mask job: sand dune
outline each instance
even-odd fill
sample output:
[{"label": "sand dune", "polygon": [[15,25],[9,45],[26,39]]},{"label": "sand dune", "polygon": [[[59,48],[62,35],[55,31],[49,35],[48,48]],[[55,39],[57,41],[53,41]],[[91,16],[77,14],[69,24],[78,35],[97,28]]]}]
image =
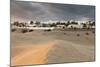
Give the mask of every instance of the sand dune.
[{"label": "sand dune", "polygon": [[94,46],[90,46],[92,47],[88,46],[79,44],[76,44],[71,42],[59,40],[57,40],[57,42],[49,52],[47,58],[46,63],[58,63],[73,62],[88,61],[93,61],[95,56],[94,55]]},{"label": "sand dune", "polygon": [[[19,65],[32,64],[44,64],[45,62],[45,60],[49,51],[49,49],[53,47],[54,43],[53,45],[54,41],[53,43],[51,42],[49,42],[42,45],[39,45],[34,47],[30,47],[32,48],[27,50],[27,51],[20,53],[22,54],[17,55],[12,58],[13,59],[11,63],[14,65]],[[28,48],[28,47],[27,46],[27,48]],[[25,50],[25,49],[24,48],[24,50]]]},{"label": "sand dune", "polygon": [[[35,32],[23,34],[19,33],[12,33],[12,38],[11,55],[11,66],[22,65],[33,65],[37,64],[56,63],[75,62],[84,61],[93,61],[95,60],[95,56],[93,55],[95,55],[94,51],[95,47],[94,42],[94,34],[90,32],[89,31],[89,35],[87,35],[83,34],[87,32],[83,31],[80,32],[76,31],[78,32],[68,31],[64,32]],[[76,35],[78,33],[82,36],[76,36]]]}]

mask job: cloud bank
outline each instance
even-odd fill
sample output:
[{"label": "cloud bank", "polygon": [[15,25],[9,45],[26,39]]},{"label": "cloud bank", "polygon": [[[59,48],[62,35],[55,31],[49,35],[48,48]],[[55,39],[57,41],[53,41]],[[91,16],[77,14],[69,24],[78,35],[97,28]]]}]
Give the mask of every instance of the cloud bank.
[{"label": "cloud bank", "polygon": [[83,5],[79,5],[65,4],[49,3],[34,2],[30,1],[17,1],[11,0],[11,21],[15,21],[19,20],[20,21],[28,21],[32,20],[45,21],[53,20],[57,21],[66,20],[72,20],[83,21],[90,20],[94,21],[95,19],[95,7],[93,6]]}]

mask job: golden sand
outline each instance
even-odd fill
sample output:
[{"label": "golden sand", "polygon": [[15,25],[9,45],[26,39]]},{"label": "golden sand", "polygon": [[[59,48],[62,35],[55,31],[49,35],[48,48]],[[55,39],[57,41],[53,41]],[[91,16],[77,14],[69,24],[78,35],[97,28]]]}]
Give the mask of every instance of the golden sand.
[{"label": "golden sand", "polygon": [[[56,31],[48,32],[42,32],[44,31],[38,32],[34,31],[34,32],[22,34],[22,33],[13,32],[11,36],[11,45],[12,43],[11,50],[11,66],[26,65],[44,64],[51,63],[55,63],[72,62],[89,61],[94,61],[95,57],[94,55],[95,53],[94,49],[95,47],[95,37],[94,33],[90,32],[92,31],[71,31],[54,32]],[[86,35],[87,32],[90,34],[88,35]],[[80,36],[77,36],[77,34],[80,34]]]},{"label": "golden sand", "polygon": [[[28,64],[26,65],[31,64],[44,64],[45,62],[45,60],[49,50],[50,49],[53,47],[53,43],[55,42],[51,43],[53,42],[48,43],[50,42],[43,44],[44,45],[39,45],[35,47],[32,47],[32,48],[22,52],[22,53],[17,55],[12,58],[11,62],[12,66],[15,65],[13,66],[18,65],[23,65]],[[25,45],[25,47],[26,47],[26,46]],[[27,48],[28,48],[28,47],[27,46]],[[25,50],[25,49],[24,48],[24,50]]]}]

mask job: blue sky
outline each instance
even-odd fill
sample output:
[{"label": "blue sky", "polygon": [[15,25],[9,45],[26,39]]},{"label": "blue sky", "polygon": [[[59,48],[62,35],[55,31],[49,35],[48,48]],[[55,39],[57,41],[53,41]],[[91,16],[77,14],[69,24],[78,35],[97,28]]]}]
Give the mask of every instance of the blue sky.
[{"label": "blue sky", "polygon": [[54,21],[69,20],[84,21],[89,20],[89,19],[93,21],[95,20],[95,8],[94,6],[84,5],[79,5],[65,4],[49,3],[34,2],[32,1],[19,1],[13,2],[15,1],[11,0],[11,20],[18,21],[16,20],[27,21],[32,20],[45,21],[54,20]]}]

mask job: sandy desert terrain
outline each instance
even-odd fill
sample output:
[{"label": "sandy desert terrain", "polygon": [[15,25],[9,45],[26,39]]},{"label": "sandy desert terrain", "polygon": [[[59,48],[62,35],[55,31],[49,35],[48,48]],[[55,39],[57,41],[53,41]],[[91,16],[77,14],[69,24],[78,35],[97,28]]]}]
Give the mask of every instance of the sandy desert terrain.
[{"label": "sandy desert terrain", "polygon": [[25,65],[29,65],[44,64],[59,63],[63,63],[76,62],[93,61],[95,60],[95,33],[94,33],[91,31],[32,31],[34,32],[23,33],[15,32],[11,32],[11,66]]}]

